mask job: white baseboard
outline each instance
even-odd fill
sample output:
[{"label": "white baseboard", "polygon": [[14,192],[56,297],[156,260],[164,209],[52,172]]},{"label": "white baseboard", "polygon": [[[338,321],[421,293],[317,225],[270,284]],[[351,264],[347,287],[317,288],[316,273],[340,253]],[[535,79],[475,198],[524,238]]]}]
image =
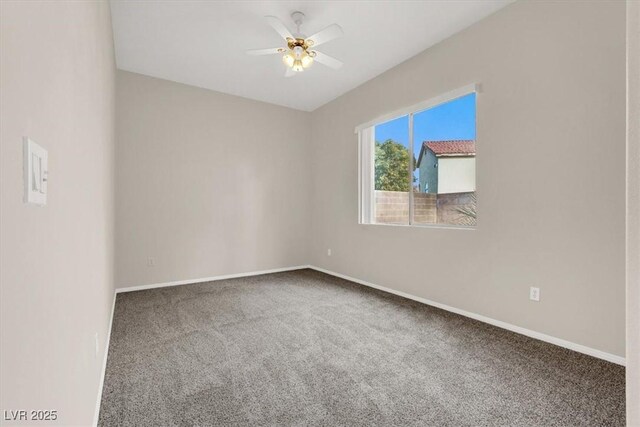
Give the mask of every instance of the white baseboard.
[{"label": "white baseboard", "polygon": [[403,292],[381,286],[365,281],[318,267],[310,265],[308,268],[363,285],[390,293],[413,300],[451,312],[499,327],[514,332],[578,352],[624,366],[626,365],[626,361],[624,357],[619,356],[568,341],[501,321],[453,307]]},{"label": "white baseboard", "polygon": [[308,265],[302,265],[300,266],[288,267],[265,270],[231,274],[210,277],[167,282],[154,284],[117,288],[115,293],[120,293],[136,291],[150,289],[166,287],[183,285],[222,280],[268,274],[310,268]]},{"label": "white baseboard", "polygon": [[98,423],[102,396],[106,371],[107,362],[108,354],[110,343],[110,338],[113,321],[115,307],[116,297],[117,292],[114,292],[112,307],[109,321],[107,334],[105,343],[104,354],[99,385],[97,400],[94,415],[93,426],[96,427]]}]

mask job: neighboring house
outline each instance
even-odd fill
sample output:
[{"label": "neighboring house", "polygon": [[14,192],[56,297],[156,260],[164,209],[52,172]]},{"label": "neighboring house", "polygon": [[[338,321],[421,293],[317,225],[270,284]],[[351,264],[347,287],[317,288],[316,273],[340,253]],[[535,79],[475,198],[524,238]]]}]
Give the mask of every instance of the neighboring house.
[{"label": "neighboring house", "polygon": [[475,177],[475,140],[451,140],[447,141],[424,141],[417,164],[419,171],[419,191],[423,193],[432,193],[437,194],[471,192],[476,190]]}]

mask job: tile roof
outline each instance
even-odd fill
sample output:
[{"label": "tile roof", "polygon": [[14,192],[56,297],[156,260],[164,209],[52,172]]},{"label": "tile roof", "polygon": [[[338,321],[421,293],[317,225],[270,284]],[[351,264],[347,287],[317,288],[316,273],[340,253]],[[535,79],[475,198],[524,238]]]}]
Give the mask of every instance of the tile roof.
[{"label": "tile roof", "polygon": [[436,156],[457,155],[475,155],[475,140],[448,140],[446,141],[427,141],[423,142],[423,147],[429,148]]},{"label": "tile roof", "polygon": [[427,149],[431,150],[437,157],[456,156],[475,156],[475,140],[441,140],[439,141],[424,141],[416,166],[419,167],[424,154]]}]

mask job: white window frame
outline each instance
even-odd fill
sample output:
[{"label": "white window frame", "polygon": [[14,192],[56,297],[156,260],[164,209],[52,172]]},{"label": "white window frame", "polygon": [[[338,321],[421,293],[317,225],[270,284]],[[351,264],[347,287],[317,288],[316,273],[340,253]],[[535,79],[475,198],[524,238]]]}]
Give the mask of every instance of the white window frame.
[{"label": "white window frame", "polygon": [[[381,116],[357,126],[354,131],[358,136],[358,223],[368,225],[394,225],[375,223],[375,198],[374,194],[375,164],[375,126],[379,125],[404,116],[408,116],[409,122],[409,153],[413,154],[413,116],[430,108],[473,93],[480,94],[480,86],[477,82],[459,88],[418,103]],[[413,224],[413,192],[409,191],[409,223],[395,226],[410,226],[456,228],[472,229],[476,227],[441,224]],[[408,173],[412,176],[412,161],[410,161]]]}]

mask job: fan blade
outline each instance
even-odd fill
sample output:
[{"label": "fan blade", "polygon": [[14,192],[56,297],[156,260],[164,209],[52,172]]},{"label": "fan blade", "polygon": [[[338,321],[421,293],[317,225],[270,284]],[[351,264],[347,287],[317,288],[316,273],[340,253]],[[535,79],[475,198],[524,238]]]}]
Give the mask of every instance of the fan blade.
[{"label": "fan blade", "polygon": [[310,36],[306,39],[307,41],[311,40],[310,46],[315,47],[339,37],[344,35],[342,28],[337,24],[332,24],[314,35]]},{"label": "fan blade", "polygon": [[295,38],[287,28],[281,20],[274,16],[266,16],[265,18],[267,21],[274,29],[277,33],[278,32],[286,41],[288,38],[295,39]]},{"label": "fan blade", "polygon": [[334,69],[338,69],[342,67],[343,63],[340,61],[330,56],[317,51],[314,51],[315,55],[314,60],[322,64]]},{"label": "fan blade", "polygon": [[252,55],[263,55],[276,54],[281,53],[282,49],[283,48],[268,48],[264,49],[255,49],[247,50],[247,54]]},{"label": "fan blade", "polygon": [[299,73],[292,70],[291,68],[287,67],[284,76],[287,77],[292,77],[298,74],[300,74]]}]

